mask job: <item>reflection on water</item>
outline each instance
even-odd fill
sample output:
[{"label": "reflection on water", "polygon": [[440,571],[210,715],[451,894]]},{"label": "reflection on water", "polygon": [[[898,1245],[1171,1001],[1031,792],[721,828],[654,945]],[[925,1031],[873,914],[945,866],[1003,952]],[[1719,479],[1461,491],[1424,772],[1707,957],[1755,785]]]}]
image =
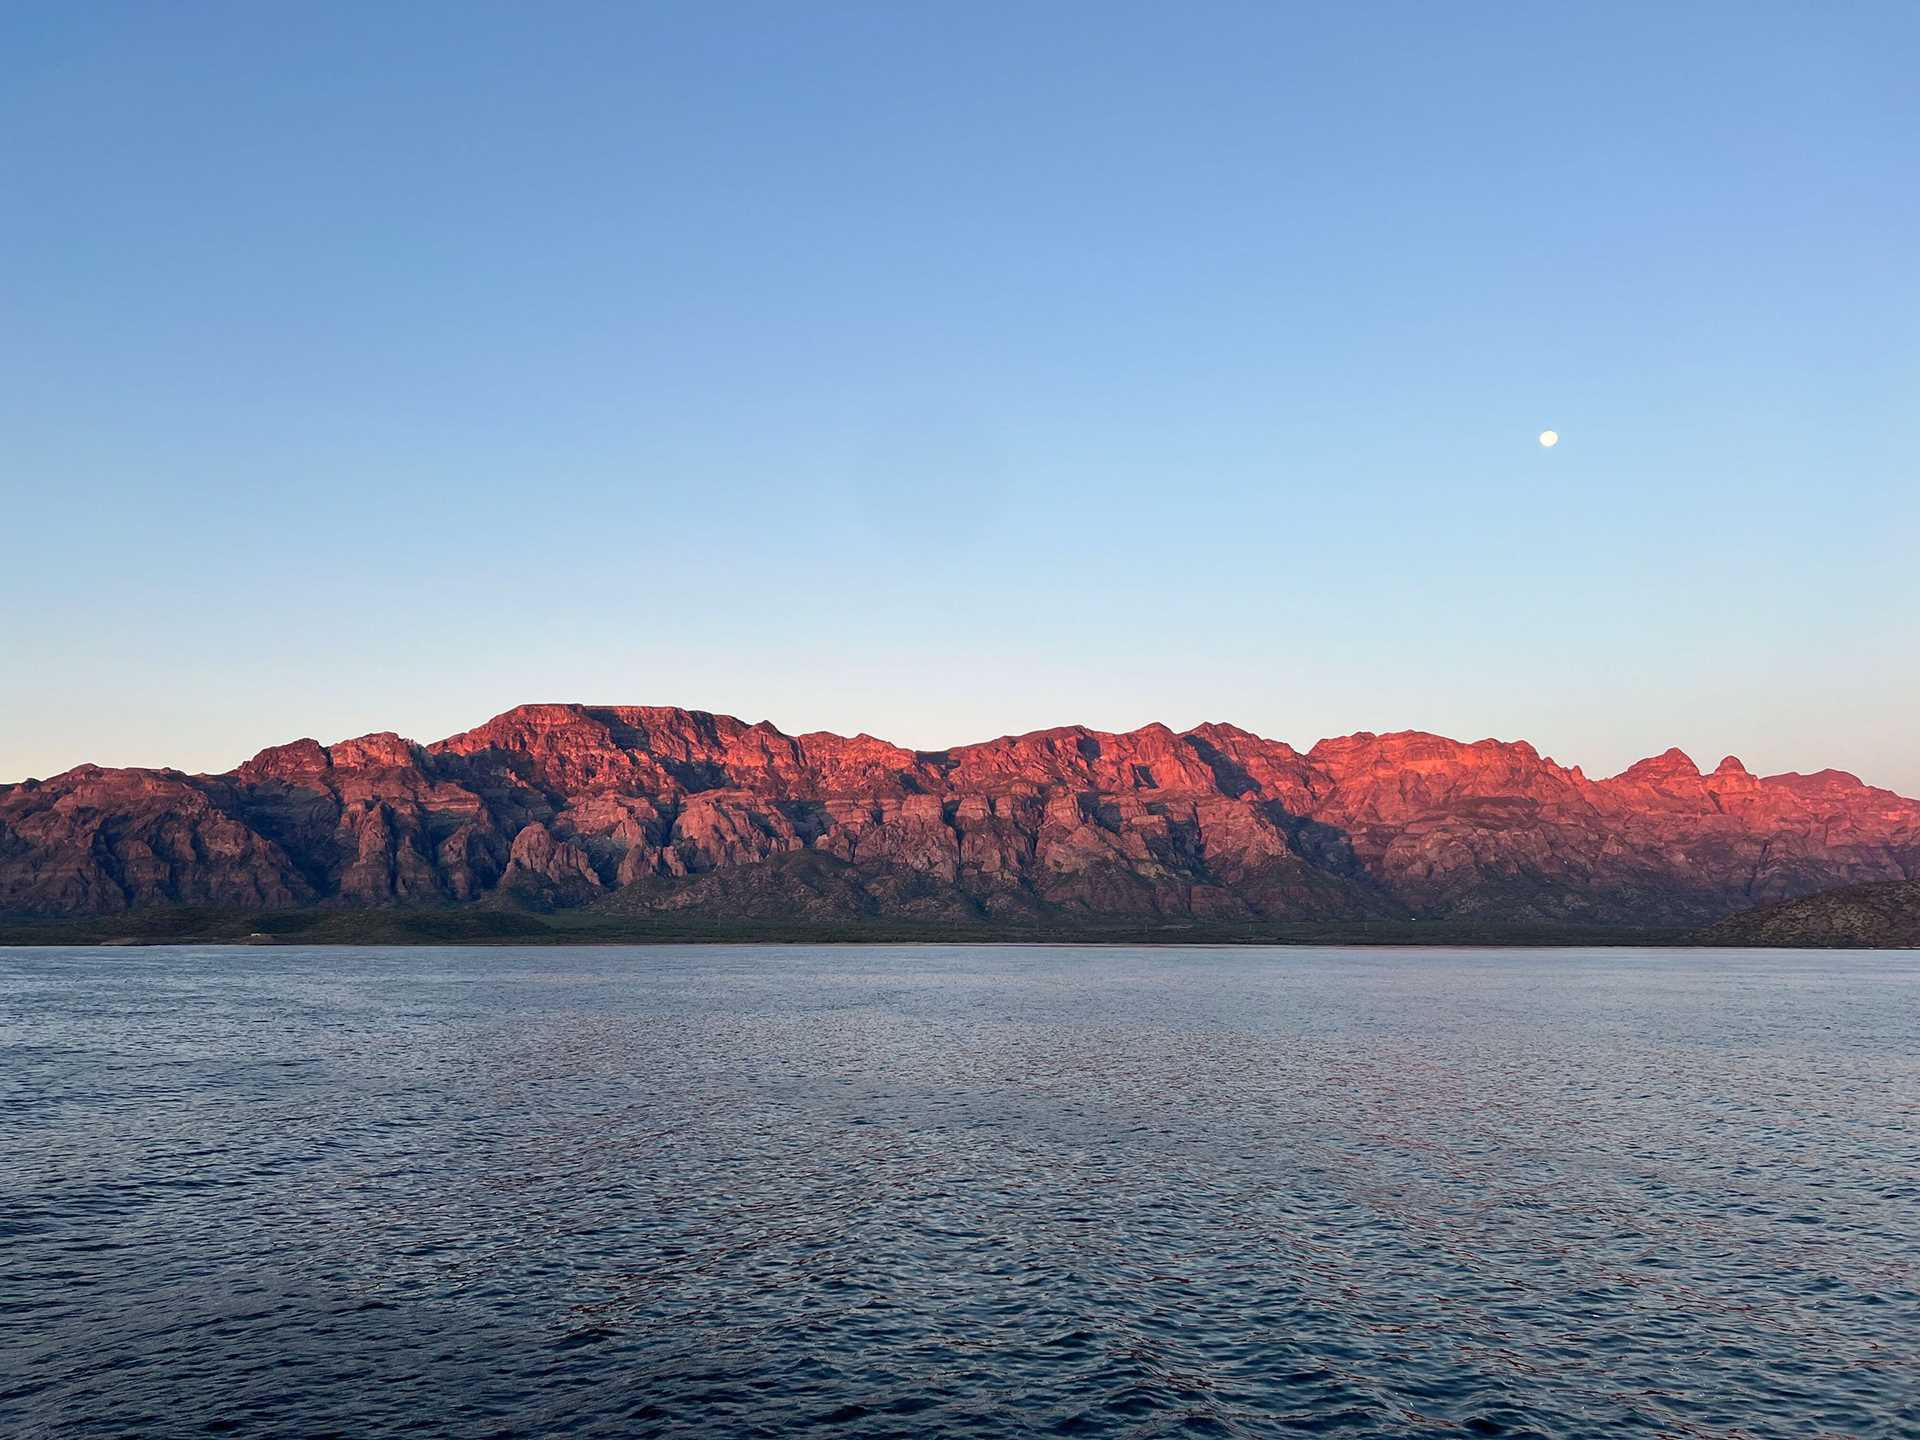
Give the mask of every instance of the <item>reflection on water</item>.
[{"label": "reflection on water", "polygon": [[1920,1435],[1920,956],[1739,953],[740,947],[641,950],[0,950],[0,1430],[10,1434],[499,1435],[1077,1434]]}]

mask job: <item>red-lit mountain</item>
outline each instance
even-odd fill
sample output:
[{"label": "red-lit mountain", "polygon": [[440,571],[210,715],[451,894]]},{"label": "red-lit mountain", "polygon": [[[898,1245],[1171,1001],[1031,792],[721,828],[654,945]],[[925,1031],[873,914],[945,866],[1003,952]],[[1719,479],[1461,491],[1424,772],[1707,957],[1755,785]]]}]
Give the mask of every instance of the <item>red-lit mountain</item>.
[{"label": "red-lit mountain", "polygon": [[527,705],[431,746],[382,733],[325,747],[309,739],[270,749],[225,775],[89,767],[0,789],[0,912],[21,915],[95,914],[182,902],[251,908],[459,904],[487,901],[763,918],[869,915],[1014,922],[1123,917],[1290,920],[1419,917],[1683,925],[1849,883],[1920,878],[1920,804],[1836,771],[1756,777],[1731,758],[1706,775],[1676,749],[1601,781],[1552,763],[1524,742],[1461,743],[1417,732],[1326,739],[1305,753],[1225,724],[1108,734],[1071,726],[937,752],[913,752],[867,736],[787,735],[769,725],[672,708]]}]

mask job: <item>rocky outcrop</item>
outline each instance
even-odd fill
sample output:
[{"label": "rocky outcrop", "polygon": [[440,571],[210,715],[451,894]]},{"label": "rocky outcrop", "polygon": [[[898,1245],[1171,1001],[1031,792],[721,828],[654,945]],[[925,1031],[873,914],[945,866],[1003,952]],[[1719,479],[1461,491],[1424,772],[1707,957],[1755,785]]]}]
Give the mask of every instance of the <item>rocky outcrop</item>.
[{"label": "rocky outcrop", "polygon": [[223,811],[205,787],[174,771],[106,770],[86,765],[45,783],[29,781],[0,796],[0,910],[31,914],[98,913],[166,903],[222,903],[266,909],[310,902],[319,895],[280,847],[243,821]]},{"label": "rocky outcrop", "polygon": [[502,888],[520,898],[547,905],[581,904],[602,890],[602,883],[583,846],[573,840],[557,840],[545,825],[532,821],[516,835],[510,848],[508,865],[501,882]]},{"label": "rocky outcrop", "polygon": [[667,707],[529,705],[430,746],[383,733],[324,747],[311,739],[271,748],[223,776],[89,767],[0,789],[0,911],[32,915],[103,913],[139,906],[195,902],[252,908],[499,903],[738,914],[912,915],[958,921],[1093,918],[1252,920],[1430,917],[1497,921],[1698,924],[1759,904],[1844,885],[1920,876],[1920,805],[1840,772],[1756,777],[1731,756],[1706,775],[1676,750],[1599,781],[1555,763],[1524,742],[1460,742],[1416,732],[1325,739],[1307,752],[1219,723],[1177,733],[1160,724],[1118,735],[1072,726],[935,752],[913,752],[864,735],[785,734],[771,725]]}]

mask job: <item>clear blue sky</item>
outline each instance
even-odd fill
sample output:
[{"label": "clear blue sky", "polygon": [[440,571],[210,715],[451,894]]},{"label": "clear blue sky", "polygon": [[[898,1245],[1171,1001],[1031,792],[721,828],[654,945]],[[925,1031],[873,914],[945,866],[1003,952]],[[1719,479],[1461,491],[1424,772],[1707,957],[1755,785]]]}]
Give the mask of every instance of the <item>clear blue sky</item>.
[{"label": "clear blue sky", "polygon": [[765,4],[12,3],[0,9],[0,608],[0,780],[92,761],[226,768],[267,743],[388,728],[431,740],[523,700],[676,703],[934,747],[1047,724],[1232,721],[1297,743],[1365,727],[1524,739],[1599,774],[1677,742],[1707,766],[1733,751],[1758,770],[1836,766],[1920,794],[1920,85],[1920,8],[1910,4]]}]

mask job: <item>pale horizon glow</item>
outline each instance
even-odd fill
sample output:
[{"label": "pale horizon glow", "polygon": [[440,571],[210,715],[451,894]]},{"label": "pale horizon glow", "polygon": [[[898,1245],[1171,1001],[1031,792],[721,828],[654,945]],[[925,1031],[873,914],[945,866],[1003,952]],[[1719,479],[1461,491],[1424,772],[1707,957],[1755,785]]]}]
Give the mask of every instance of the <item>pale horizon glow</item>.
[{"label": "pale horizon glow", "polygon": [[[429,743],[525,701],[672,704],[935,749],[1053,725],[1229,722],[1297,746],[1363,729],[1518,739],[1599,777],[1677,744],[1707,771],[1732,752],[1757,774],[1837,768],[1920,795],[1920,484],[1920,188],[1909,180],[1920,131],[1906,59],[1920,44],[1920,7],[1356,7],[1053,5],[782,7],[736,0],[543,10],[451,4],[81,6],[26,0],[0,11],[9,223],[0,229],[0,612],[0,783],[100,762],[223,772],[266,745],[392,730]],[[1550,463],[1523,445],[1553,421]]]}]

